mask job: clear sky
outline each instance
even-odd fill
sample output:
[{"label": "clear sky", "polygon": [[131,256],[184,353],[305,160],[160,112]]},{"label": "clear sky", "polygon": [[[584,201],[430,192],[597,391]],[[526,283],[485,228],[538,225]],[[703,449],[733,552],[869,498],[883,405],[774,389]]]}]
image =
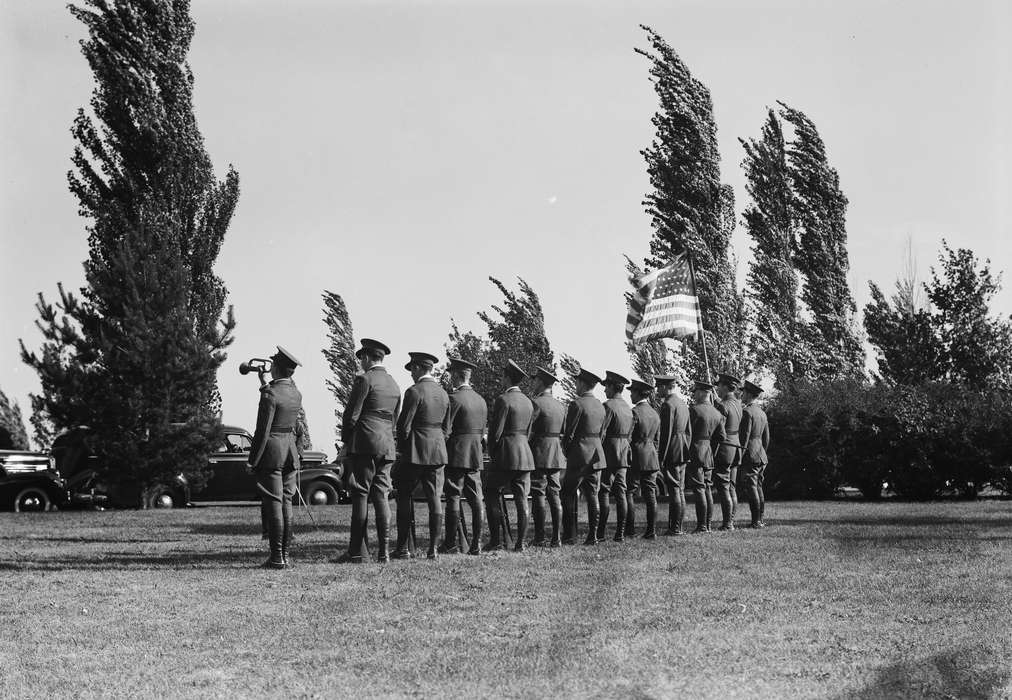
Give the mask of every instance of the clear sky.
[{"label": "clear sky", "polygon": [[[816,122],[847,195],[852,285],[859,304],[866,302],[868,279],[891,287],[909,236],[925,276],[943,236],[1008,269],[1012,90],[1010,83],[1012,3],[1001,0],[971,2],[628,0],[620,2],[540,0],[317,1],[192,0],[197,30],[190,56],[196,79],[195,111],[219,176],[231,162],[241,175],[241,199],[216,268],[228,286],[238,321],[235,345],[220,375],[226,422],[252,427],[256,409],[256,379],[238,376],[237,362],[284,345],[305,363],[297,374],[316,446],[334,455],[333,401],[324,386],[322,290],[338,291],[349,305],[357,337],[377,337],[393,347],[392,372],[403,388],[411,381],[401,367],[410,349],[441,353],[452,316],[466,328],[481,329],[475,313],[498,300],[486,277],[526,278],[542,296],[552,349],[573,355],[591,370],[630,371],[624,350],[623,253],[641,259],[652,233],[640,202],[649,187],[640,151],[652,138],[650,119],[657,105],[644,60],[632,50],[646,45],[640,22],[660,31],[712,93],[722,158],[722,178],[735,187],[740,212],[746,203],[738,138],[757,136],[767,107],[781,99],[806,112]],[[38,291],[54,297],[58,280],[74,290],[82,284],[87,237],[66,184],[74,112],[91,98],[92,77],[77,45],[84,33],[60,0],[0,0],[0,387],[28,413],[28,393],[37,388],[36,376],[19,360],[17,339],[39,346],[33,305]],[[742,276],[751,255],[741,223],[733,240]],[[1012,291],[1005,289],[995,310],[1012,312]]]}]

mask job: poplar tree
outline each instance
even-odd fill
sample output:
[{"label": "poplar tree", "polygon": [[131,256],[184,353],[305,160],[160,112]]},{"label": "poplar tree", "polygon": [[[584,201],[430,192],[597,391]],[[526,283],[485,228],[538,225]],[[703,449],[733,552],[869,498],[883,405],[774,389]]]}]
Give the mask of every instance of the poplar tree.
[{"label": "poplar tree", "polygon": [[[711,365],[718,370],[741,361],[735,355],[742,328],[738,327],[740,303],[728,250],[735,223],[730,187],[721,185],[716,133],[711,97],[708,88],[693,76],[683,61],[658,33],[642,24],[651,48],[635,50],[650,61],[650,76],[659,100],[659,108],[652,120],[656,132],[651,144],[641,152],[646,162],[652,190],[643,203],[654,227],[646,268],[653,269],[666,265],[674,255],[687,250],[692,257]],[[694,376],[703,376],[701,343],[688,340],[681,361]]]},{"label": "poplar tree", "polygon": [[324,289],[323,295],[323,319],[326,326],[329,345],[322,351],[332,374],[325,380],[325,384],[334,397],[336,403],[335,412],[335,434],[340,437],[343,418],[343,412],[348,402],[355,377],[360,369],[355,353],[356,347],[351,319],[344,300],[340,295]]},{"label": "poplar tree", "polygon": [[34,412],[58,430],[87,424],[92,429],[106,479],[137,488],[140,506],[147,505],[152,491],[171,482],[181,471],[199,488],[210,452],[223,434],[216,410],[216,372],[224,359],[235,325],[224,282],[212,271],[239,196],[238,175],[230,168],[224,180],[217,181],[192,108],[193,75],[186,59],[194,29],[187,0],[89,0],[69,10],[89,31],[81,49],[96,79],[89,112],[79,110],[71,131],[76,142],[68,181],[87,225],[89,252],[84,264],[86,286],[76,295],[58,285],[59,299],[54,305],[39,294],[37,324],[44,338],[40,351],[30,353],[22,342],[22,358],[39,373],[43,391],[32,399]]},{"label": "poplar tree", "polygon": [[856,306],[848,283],[849,261],[845,215],[848,201],[841,189],[837,172],[829,165],[824,144],[813,122],[802,112],[781,103],[780,116],[793,127],[793,136],[785,148],[794,202],[793,213],[799,232],[795,264],[803,281],[800,296],[811,316],[807,334],[814,364],[814,376],[825,379],[862,375],[864,370],[864,351],[856,324]]},{"label": "poplar tree", "polygon": [[30,449],[28,437],[20,407],[15,402],[11,402],[4,393],[0,390],[0,449],[25,450]]}]

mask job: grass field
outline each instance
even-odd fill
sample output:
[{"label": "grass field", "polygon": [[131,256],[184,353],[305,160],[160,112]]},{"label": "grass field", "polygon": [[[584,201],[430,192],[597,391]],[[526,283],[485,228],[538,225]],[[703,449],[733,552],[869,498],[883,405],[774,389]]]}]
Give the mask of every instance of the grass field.
[{"label": "grass field", "polygon": [[1012,501],[943,504],[771,503],[769,529],[548,550],[349,566],[330,563],[347,541],[348,505],[316,509],[317,529],[300,516],[295,570],[277,572],[253,568],[265,558],[256,507],[211,507],[172,511],[68,512],[30,515],[0,514],[0,696],[273,696],[296,697],[398,696],[623,697],[1012,697]]}]

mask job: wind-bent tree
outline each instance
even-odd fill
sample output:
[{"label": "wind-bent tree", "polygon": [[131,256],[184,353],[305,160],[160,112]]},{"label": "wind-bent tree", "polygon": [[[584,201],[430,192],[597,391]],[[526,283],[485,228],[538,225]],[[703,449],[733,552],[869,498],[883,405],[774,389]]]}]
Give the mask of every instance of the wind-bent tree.
[{"label": "wind-bent tree", "polygon": [[824,144],[813,122],[802,112],[781,103],[780,116],[793,127],[793,137],[785,147],[794,201],[793,214],[799,233],[795,264],[803,280],[800,297],[813,317],[808,325],[808,339],[814,362],[813,372],[816,377],[828,379],[863,375],[865,356],[856,323],[856,306],[847,279],[849,264],[845,215],[848,201],[841,189],[837,172],[829,165]]},{"label": "wind-bent tree", "polygon": [[[711,365],[717,369],[739,365],[740,302],[729,252],[730,238],[735,222],[731,189],[720,182],[719,157],[711,98],[708,88],[694,77],[676,52],[651,28],[641,25],[648,35],[650,50],[635,49],[650,61],[650,76],[659,100],[659,109],[651,120],[656,130],[652,143],[643,152],[652,188],[643,203],[651,219],[653,230],[647,267],[653,269],[666,265],[675,254],[687,249],[692,257]],[[686,351],[681,359],[689,374],[703,376],[701,345],[693,340],[682,344]]]},{"label": "wind-bent tree", "polygon": [[[487,336],[483,338],[470,332],[462,332],[454,322],[445,349],[448,355],[472,362],[478,367],[471,380],[473,388],[484,397],[490,410],[495,399],[502,392],[501,384],[502,369],[510,358],[530,374],[537,364],[553,371],[555,367],[554,354],[545,333],[543,311],[537,292],[524,280],[519,277],[519,292],[513,292],[497,279],[490,276],[490,280],[504,296],[502,305],[493,305],[491,311],[481,311],[477,314],[487,327]],[[524,382],[524,388],[529,389],[528,382]]]},{"label": "wind-bent tree", "polygon": [[84,265],[86,285],[77,296],[59,285],[59,301],[52,305],[40,294],[37,306],[44,342],[37,354],[22,346],[22,358],[39,373],[43,391],[32,399],[34,412],[57,430],[86,424],[92,428],[107,478],[137,488],[142,506],[152,490],[182,472],[199,485],[206,467],[206,456],[222,435],[216,408],[216,372],[224,359],[235,325],[231,307],[225,308],[227,290],[213,268],[239,196],[238,175],[231,168],[223,181],[217,181],[192,108],[193,75],[186,60],[194,29],[187,0],[91,0],[69,9],[89,30],[81,49],[96,78],[90,113],[80,109],[71,130],[76,142],[68,181],[87,223],[89,253]]},{"label": "wind-bent tree", "polygon": [[11,402],[4,393],[0,390],[0,449],[26,450],[30,449],[28,437],[20,407],[15,402]]},{"label": "wind-bent tree", "polygon": [[359,370],[359,365],[355,355],[356,347],[352,324],[345,302],[339,294],[324,290],[323,299],[324,322],[327,327],[329,346],[322,351],[331,371],[331,376],[324,382],[335,398],[335,434],[340,436],[344,409],[348,402],[355,377]]},{"label": "wind-bent tree", "polygon": [[750,348],[758,367],[770,371],[781,389],[803,376],[811,364],[804,329],[799,312],[799,280],[794,260],[797,249],[797,235],[792,192],[782,125],[773,110],[769,110],[759,139],[740,140],[746,153],[742,165],[746,179],[746,188],[751,200],[743,215],[748,235],[753,241],[753,257],[746,279],[747,301],[753,326],[749,335]]}]

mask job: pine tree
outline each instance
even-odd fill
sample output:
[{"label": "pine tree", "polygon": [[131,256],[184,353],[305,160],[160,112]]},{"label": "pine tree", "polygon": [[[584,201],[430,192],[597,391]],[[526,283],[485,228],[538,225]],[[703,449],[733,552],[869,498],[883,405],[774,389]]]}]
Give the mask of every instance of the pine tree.
[{"label": "pine tree", "polygon": [[0,390],[0,449],[25,450],[30,449],[27,433],[20,408],[16,402],[12,403],[4,393]]},{"label": "pine tree", "polygon": [[803,280],[800,297],[812,317],[807,327],[808,342],[814,359],[813,375],[823,379],[864,375],[864,352],[856,325],[856,306],[847,281],[849,262],[845,216],[848,202],[841,189],[837,172],[829,165],[824,144],[813,122],[802,112],[781,103],[780,116],[793,127],[793,136],[786,148],[794,204],[793,213],[799,232],[795,264]]},{"label": "pine tree", "polygon": [[561,376],[559,376],[561,391],[560,399],[567,403],[577,398],[576,382],[575,378],[578,376],[582,369],[580,363],[572,356],[561,352],[559,363]]},{"label": "pine tree", "polygon": [[336,400],[335,417],[335,434],[340,436],[344,409],[349,399],[354,379],[360,368],[355,354],[356,346],[351,320],[343,298],[338,294],[325,290],[322,295],[324,306],[324,322],[328,330],[329,346],[322,351],[331,371],[331,377],[324,382]]},{"label": "pine tree", "polygon": [[231,307],[225,310],[226,288],[212,270],[238,198],[238,175],[230,169],[224,181],[216,180],[192,108],[193,75],[185,59],[194,30],[187,1],[125,0],[88,0],[84,6],[69,9],[89,30],[81,48],[96,78],[91,115],[80,109],[71,131],[76,141],[68,182],[88,223],[89,256],[85,263],[86,286],[78,296],[59,288],[60,300],[54,307],[40,295],[37,306],[44,343],[38,355],[22,346],[22,358],[39,373],[43,392],[32,399],[35,414],[58,430],[86,424],[93,429],[107,479],[137,487],[142,496],[183,472],[198,488],[206,467],[206,455],[221,436],[220,420],[214,412],[217,368],[223,363],[235,324]]},{"label": "pine tree", "polygon": [[[502,305],[493,305],[491,311],[481,311],[477,314],[487,327],[487,336],[483,338],[471,332],[461,332],[454,321],[445,348],[448,355],[472,362],[479,368],[473,373],[471,383],[474,389],[485,398],[490,411],[495,399],[501,392],[502,369],[510,358],[529,374],[537,364],[553,371],[555,367],[554,354],[545,333],[543,312],[537,292],[524,280],[519,277],[519,292],[513,292],[497,279],[488,278],[504,296]],[[529,389],[529,380],[522,385],[525,390]]]},{"label": "pine tree", "polygon": [[753,255],[746,281],[748,305],[753,327],[748,340],[758,368],[768,370],[774,376],[777,386],[783,388],[804,376],[811,365],[806,339],[798,308],[799,280],[794,261],[797,250],[797,228],[794,216],[794,203],[782,124],[773,110],[769,110],[759,140],[740,140],[745,150],[745,157],[742,164],[746,178],[746,189],[752,201],[743,214],[748,234],[753,242]]},{"label": "pine tree", "polygon": [[[651,145],[642,151],[653,190],[643,201],[654,228],[647,268],[654,269],[665,265],[676,254],[688,249],[693,261],[711,365],[719,370],[741,362],[735,355],[742,330],[738,325],[740,300],[728,251],[735,220],[730,186],[721,185],[715,123],[709,90],[693,76],[676,52],[651,28],[641,25],[647,34],[652,50],[635,50],[650,61],[650,75],[661,105],[652,120],[656,133]],[[690,374],[702,377],[704,373],[700,342],[688,341],[681,360]]]}]

